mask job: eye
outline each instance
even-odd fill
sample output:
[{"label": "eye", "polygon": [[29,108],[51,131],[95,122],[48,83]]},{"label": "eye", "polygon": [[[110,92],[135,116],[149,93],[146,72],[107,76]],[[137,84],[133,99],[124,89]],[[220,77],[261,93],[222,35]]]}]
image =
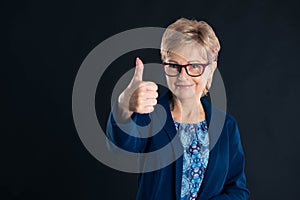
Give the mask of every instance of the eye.
[{"label": "eye", "polygon": [[179,65],[175,64],[170,63],[169,66],[171,68],[177,68],[178,66]]},{"label": "eye", "polygon": [[190,66],[194,69],[200,69],[201,67],[201,65],[199,64],[190,64]]}]

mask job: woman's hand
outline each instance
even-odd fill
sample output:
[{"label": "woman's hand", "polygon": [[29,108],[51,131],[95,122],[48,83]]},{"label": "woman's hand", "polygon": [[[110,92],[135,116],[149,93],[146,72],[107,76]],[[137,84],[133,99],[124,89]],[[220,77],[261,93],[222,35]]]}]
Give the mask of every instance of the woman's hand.
[{"label": "woman's hand", "polygon": [[138,58],[136,58],[136,66],[134,75],[130,83],[124,91],[120,95],[118,99],[118,113],[120,118],[125,119],[129,119],[134,112],[141,114],[151,113],[154,109],[154,107],[157,103],[158,92],[157,94],[158,86],[153,82],[147,81],[143,81],[142,79],[144,67],[142,61]]}]

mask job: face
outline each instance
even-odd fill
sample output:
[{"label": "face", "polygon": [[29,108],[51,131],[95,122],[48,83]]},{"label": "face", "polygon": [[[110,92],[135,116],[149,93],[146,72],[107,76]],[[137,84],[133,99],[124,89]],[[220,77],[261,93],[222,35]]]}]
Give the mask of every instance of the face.
[{"label": "face", "polygon": [[[203,74],[198,77],[192,77],[187,74],[184,68],[182,68],[181,73],[174,77],[166,76],[167,83],[169,88],[175,97],[180,100],[195,100],[199,101],[201,97],[206,86],[208,80],[212,78],[213,73],[216,67],[216,62],[212,62],[212,64],[208,65],[205,69]],[[209,62],[204,59],[200,50],[193,45],[186,45],[175,51],[169,54],[166,58],[165,62],[179,64],[183,65],[185,64],[200,63],[205,64]]]}]

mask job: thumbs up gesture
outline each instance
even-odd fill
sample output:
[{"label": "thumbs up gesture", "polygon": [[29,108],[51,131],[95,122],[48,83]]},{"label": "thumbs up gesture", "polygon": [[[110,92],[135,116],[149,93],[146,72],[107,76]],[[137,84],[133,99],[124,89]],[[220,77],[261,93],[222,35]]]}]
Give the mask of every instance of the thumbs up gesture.
[{"label": "thumbs up gesture", "polygon": [[142,61],[138,58],[136,58],[136,63],[135,72],[133,77],[131,81],[127,87],[120,95],[118,99],[118,105],[119,113],[123,119],[127,119],[135,112],[141,114],[151,113],[154,109],[154,107],[157,103],[158,92],[157,94],[158,86],[153,82],[147,81],[143,81],[143,73],[144,67]]}]

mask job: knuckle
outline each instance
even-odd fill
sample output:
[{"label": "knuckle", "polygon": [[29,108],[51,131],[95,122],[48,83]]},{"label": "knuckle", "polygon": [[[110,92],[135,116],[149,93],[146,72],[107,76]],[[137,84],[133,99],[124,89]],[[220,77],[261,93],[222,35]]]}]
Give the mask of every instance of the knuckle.
[{"label": "knuckle", "polygon": [[137,106],[136,108],[136,112],[141,113],[143,110],[142,106]]},{"label": "knuckle", "polygon": [[144,91],[140,91],[139,94],[139,96],[140,98],[144,96],[145,94],[145,92]]},{"label": "knuckle", "polygon": [[159,97],[158,96],[158,93],[156,91],[153,96],[155,98]]},{"label": "knuckle", "polygon": [[138,107],[142,106],[142,101],[139,97],[136,102],[136,104]]},{"label": "knuckle", "polygon": [[154,111],[154,107],[149,107],[149,113]]},{"label": "knuckle", "polygon": [[139,101],[141,98],[142,96],[143,98],[144,93],[142,91],[138,91],[136,94],[136,97]]}]

